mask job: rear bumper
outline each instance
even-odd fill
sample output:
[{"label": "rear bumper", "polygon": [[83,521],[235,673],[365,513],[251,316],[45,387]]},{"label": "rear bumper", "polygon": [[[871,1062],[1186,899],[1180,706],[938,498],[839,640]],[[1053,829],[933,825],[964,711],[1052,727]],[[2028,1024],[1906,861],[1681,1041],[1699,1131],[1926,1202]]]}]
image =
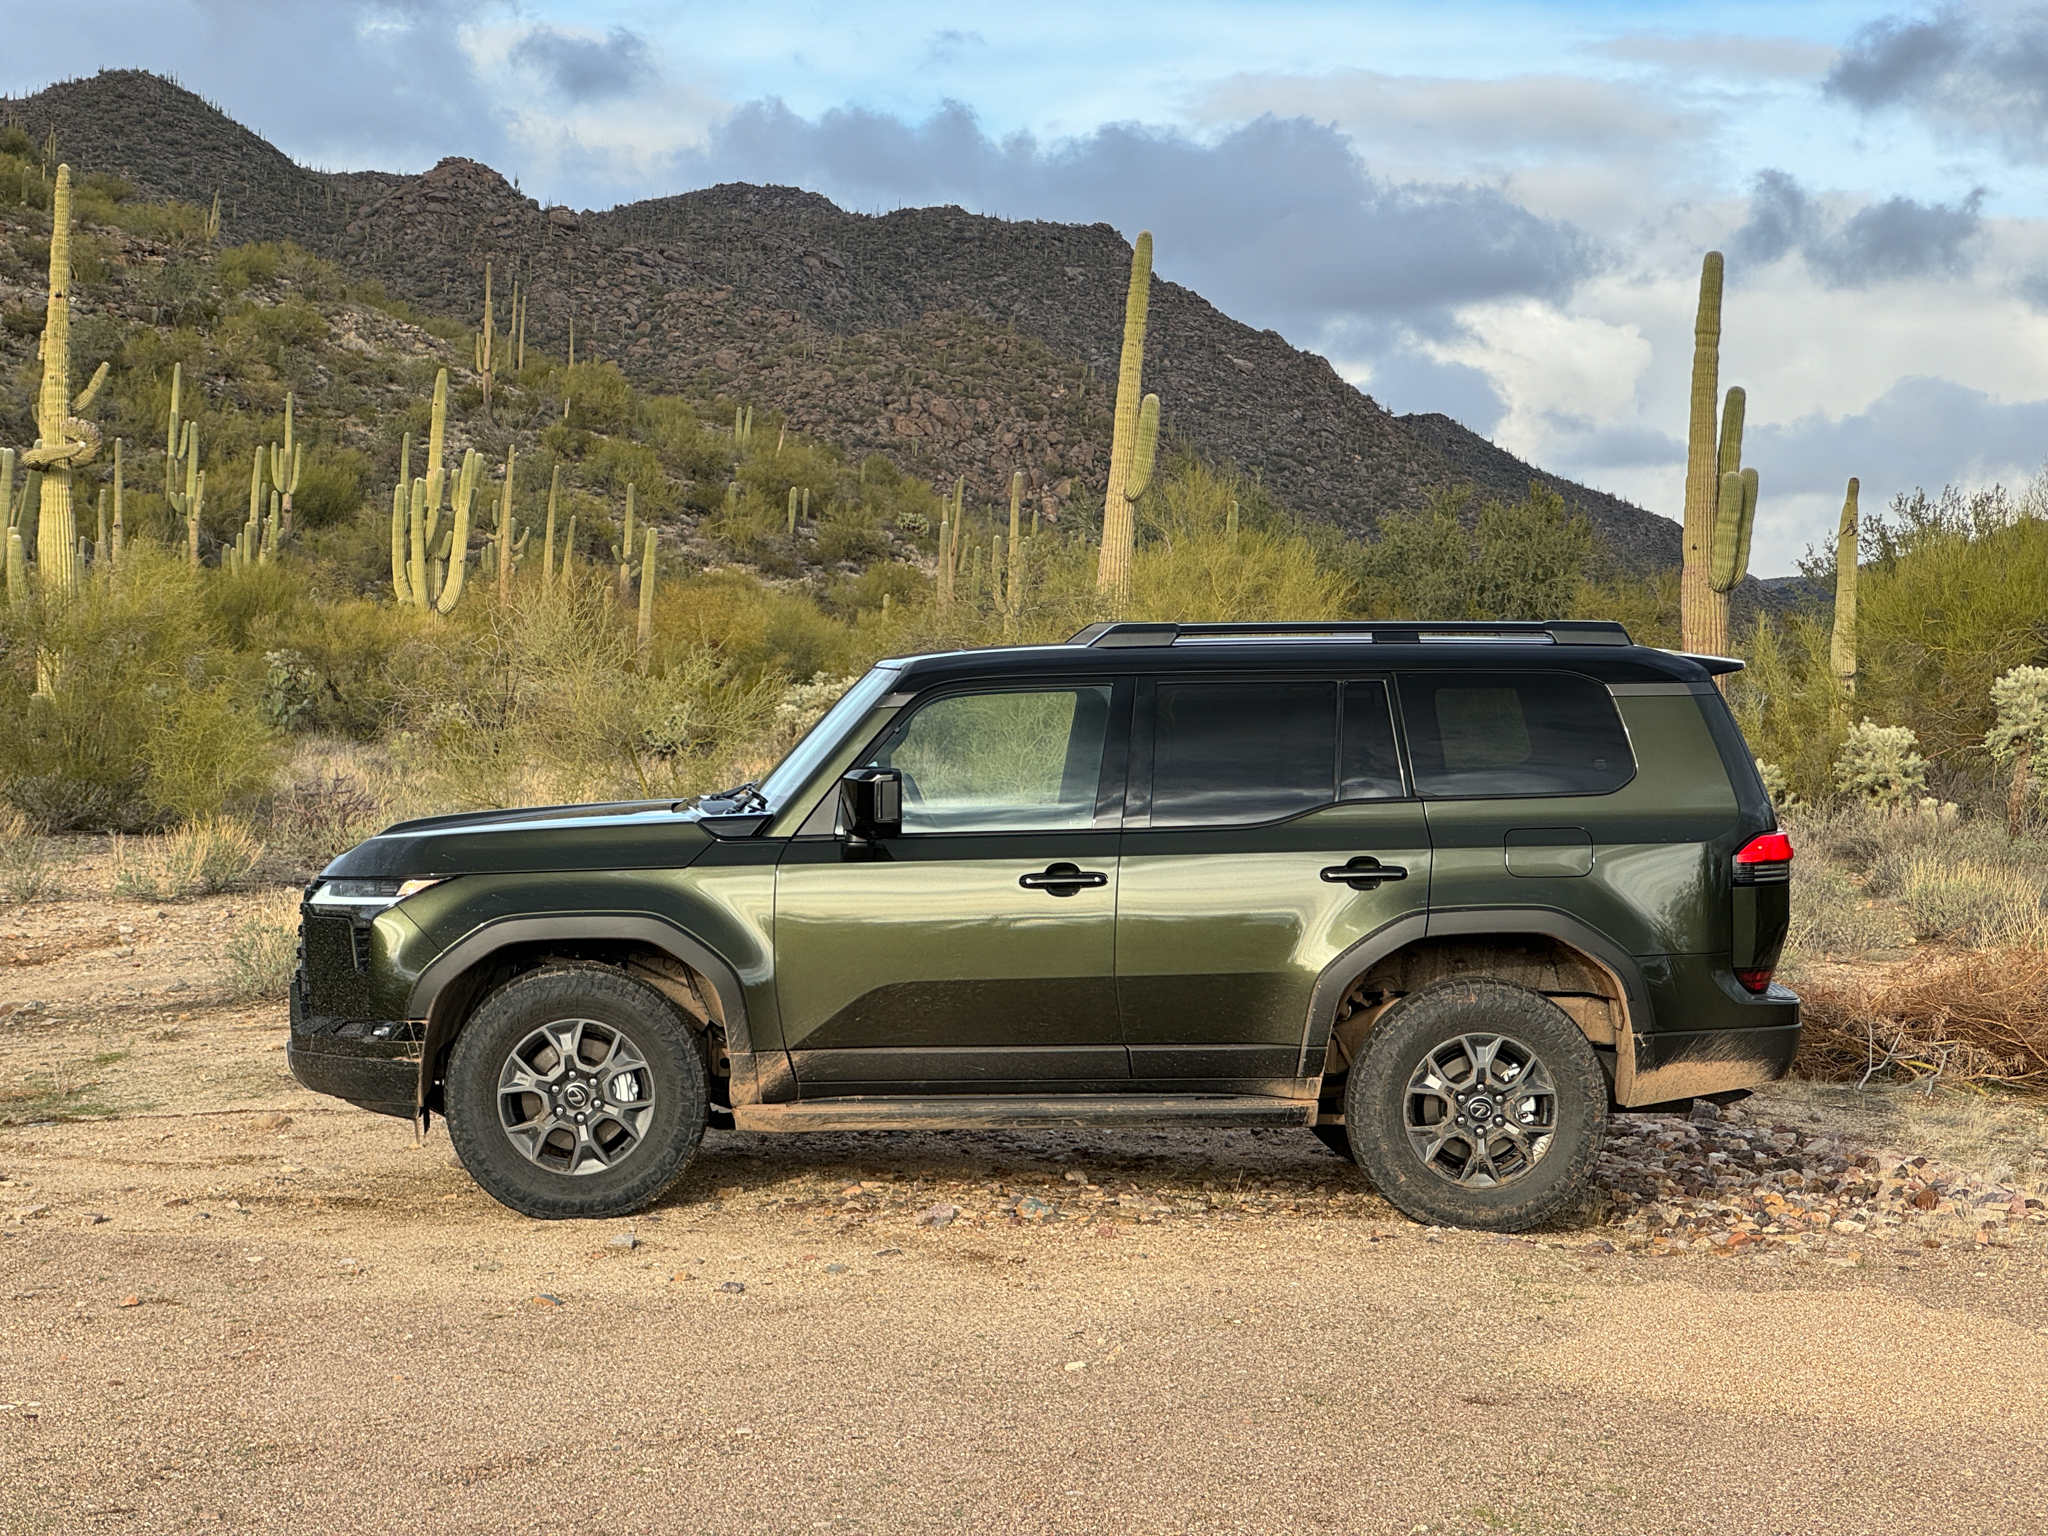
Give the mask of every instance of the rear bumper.
[{"label": "rear bumper", "polygon": [[1745,1025],[1700,1031],[1644,1032],[1631,1036],[1632,1070],[1623,1070],[1616,1084],[1618,1101],[1628,1107],[1656,1104],[1755,1087],[1783,1078],[1789,1071],[1800,1041],[1799,999],[1789,989],[1774,983],[1766,993],[1744,1004]]},{"label": "rear bumper", "polygon": [[412,1119],[416,1112],[420,1051],[416,1026],[401,1022],[354,1021],[306,1014],[300,988],[295,980],[291,996],[291,1030],[287,1048],[288,1064],[295,1078],[311,1091],[336,1097],[377,1113]]}]

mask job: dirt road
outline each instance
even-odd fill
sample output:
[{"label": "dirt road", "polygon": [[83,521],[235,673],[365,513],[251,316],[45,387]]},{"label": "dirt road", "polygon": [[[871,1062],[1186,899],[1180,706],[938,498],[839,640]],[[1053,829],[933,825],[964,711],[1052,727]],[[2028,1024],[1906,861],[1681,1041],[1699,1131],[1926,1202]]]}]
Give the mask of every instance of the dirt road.
[{"label": "dirt road", "polygon": [[[0,975],[0,1531],[1060,1532],[2013,1532],[2039,1530],[2048,1500],[2048,1256],[2038,1199],[2048,1164],[2048,1122],[2037,1109],[1782,1088],[1725,1123],[1627,1122],[1585,1223],[1513,1241],[1408,1224],[1306,1133],[711,1137],[686,1181],[634,1222],[529,1224],[482,1197],[437,1132],[416,1148],[406,1127],[303,1095],[284,1073],[281,1008],[216,997],[211,967],[233,898],[160,909],[87,900],[0,914],[0,954],[62,953]],[[1890,1194],[1939,1187],[1931,1210]]]}]

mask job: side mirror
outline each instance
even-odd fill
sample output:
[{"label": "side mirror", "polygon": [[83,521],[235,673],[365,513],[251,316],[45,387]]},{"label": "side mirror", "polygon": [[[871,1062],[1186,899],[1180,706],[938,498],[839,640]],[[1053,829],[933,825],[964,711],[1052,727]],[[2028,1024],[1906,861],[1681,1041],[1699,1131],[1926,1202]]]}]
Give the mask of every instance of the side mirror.
[{"label": "side mirror", "polygon": [[840,779],[840,834],[860,843],[900,835],[902,828],[902,781],[898,769],[869,767],[851,770]]}]

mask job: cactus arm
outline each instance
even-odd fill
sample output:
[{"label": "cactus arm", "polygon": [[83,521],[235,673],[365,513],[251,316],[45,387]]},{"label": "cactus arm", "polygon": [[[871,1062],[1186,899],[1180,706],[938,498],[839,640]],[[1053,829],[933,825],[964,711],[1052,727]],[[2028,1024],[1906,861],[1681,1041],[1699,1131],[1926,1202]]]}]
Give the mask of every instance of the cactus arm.
[{"label": "cactus arm", "polygon": [[165,487],[167,496],[175,491],[182,436],[181,402],[182,392],[182,361],[174,364],[166,439]]},{"label": "cactus arm", "polygon": [[557,506],[560,483],[560,466],[556,465],[553,472],[547,506],[545,539],[543,557],[543,591],[552,590],[555,572],[556,527]]},{"label": "cactus arm", "polygon": [[1741,579],[1737,563],[1740,544],[1744,492],[1743,477],[1739,471],[1731,470],[1722,475],[1717,513],[1713,527],[1711,586],[1714,593],[1725,594]]},{"label": "cactus arm", "polygon": [[[427,476],[433,488],[438,492],[439,482],[437,478],[442,471],[445,446],[448,382],[447,369],[443,368],[438,371],[432,395],[429,437],[427,451]],[[438,510],[438,493],[433,506]]]},{"label": "cactus arm", "polygon": [[654,599],[657,567],[657,537],[655,528],[649,526],[645,531],[645,542],[641,565],[637,635],[638,645],[643,654],[651,647]]},{"label": "cactus arm", "polygon": [[1136,440],[1129,477],[1124,492],[1127,499],[1134,501],[1143,496],[1151,482],[1155,462],[1160,412],[1160,400],[1156,394],[1146,394],[1141,405]]},{"label": "cactus arm", "polygon": [[482,461],[481,456],[475,449],[466,451],[455,494],[453,522],[449,535],[446,576],[436,603],[436,610],[444,616],[452,612],[462,598],[468,559],[468,543],[471,521],[471,510]]},{"label": "cactus arm", "polygon": [[427,481],[421,478],[413,481],[408,493],[408,537],[409,543],[408,588],[410,599],[417,610],[424,613],[428,606],[426,549],[427,531],[426,525]]},{"label": "cactus arm", "polygon": [[1743,433],[1746,410],[1746,391],[1740,386],[1732,386],[1726,391],[1718,445],[1717,465],[1720,475],[1740,470]]},{"label": "cactus arm", "polygon": [[200,527],[205,481],[205,472],[196,469],[188,473],[193,489],[188,499],[187,528],[189,564],[196,569],[200,563]]},{"label": "cactus arm", "polygon": [[1760,491],[1758,470],[1745,467],[1742,471],[1743,493],[1743,504],[1736,561],[1735,577],[1738,583],[1747,576],[1752,539]]},{"label": "cactus arm", "polygon": [[406,486],[402,482],[393,489],[390,526],[392,587],[396,601],[403,606],[411,601],[407,574],[407,514],[409,510],[409,499]]},{"label": "cactus arm", "polygon": [[86,387],[75,396],[71,404],[71,413],[75,415],[83,413],[97,396],[109,376],[110,366],[108,362],[102,360]]},{"label": "cactus arm", "polygon": [[116,438],[113,453],[111,542],[109,548],[109,564],[118,568],[125,548],[125,489],[122,439]]}]

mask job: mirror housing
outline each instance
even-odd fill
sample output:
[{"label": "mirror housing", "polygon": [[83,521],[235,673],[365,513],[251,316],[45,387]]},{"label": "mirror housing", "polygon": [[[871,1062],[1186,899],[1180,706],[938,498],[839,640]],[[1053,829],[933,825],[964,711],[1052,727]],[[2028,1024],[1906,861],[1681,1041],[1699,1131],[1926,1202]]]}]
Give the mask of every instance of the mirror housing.
[{"label": "mirror housing", "polygon": [[892,768],[867,767],[851,770],[840,779],[840,834],[856,842],[866,842],[900,835],[902,828],[902,782],[900,770]]}]

